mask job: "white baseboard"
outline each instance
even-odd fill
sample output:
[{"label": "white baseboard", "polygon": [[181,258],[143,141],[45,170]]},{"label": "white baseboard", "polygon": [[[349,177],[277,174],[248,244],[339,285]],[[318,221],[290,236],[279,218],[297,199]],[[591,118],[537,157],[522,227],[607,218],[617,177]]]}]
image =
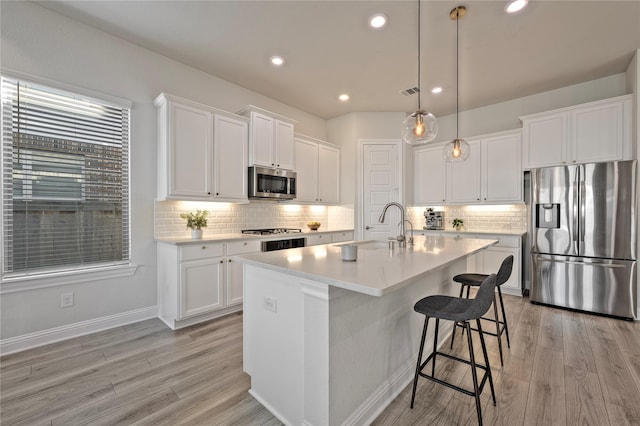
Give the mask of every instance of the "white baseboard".
[{"label": "white baseboard", "polygon": [[103,317],[62,326],[23,335],[0,340],[0,355],[5,355],[48,344],[101,331],[112,328],[157,317],[157,306],[155,305],[139,309]]}]

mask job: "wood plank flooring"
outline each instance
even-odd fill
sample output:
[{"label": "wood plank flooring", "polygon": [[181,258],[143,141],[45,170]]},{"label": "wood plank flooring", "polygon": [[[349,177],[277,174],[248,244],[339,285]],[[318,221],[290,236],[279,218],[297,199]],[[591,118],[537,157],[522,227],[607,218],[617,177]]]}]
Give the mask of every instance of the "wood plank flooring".
[{"label": "wood plank flooring", "polygon": [[[222,318],[173,332],[157,319],[142,322],[2,357],[0,361],[0,421],[1,425],[277,425],[282,424],[248,394],[250,379],[242,370],[242,314],[233,314]],[[488,385],[482,395],[484,424],[493,425],[640,425],[640,322],[629,322],[533,305],[527,299],[505,296],[512,348],[503,343],[505,358],[501,367],[495,337],[486,336],[496,390],[497,406],[492,406]],[[420,380],[414,410],[410,409],[411,386],[407,387],[375,421],[373,425],[477,425],[474,399],[427,380]],[[467,366],[443,359],[438,361],[437,376],[471,389],[471,373]],[[452,353],[468,358],[466,339],[456,338]],[[477,335],[474,344],[477,359],[482,358]]]}]

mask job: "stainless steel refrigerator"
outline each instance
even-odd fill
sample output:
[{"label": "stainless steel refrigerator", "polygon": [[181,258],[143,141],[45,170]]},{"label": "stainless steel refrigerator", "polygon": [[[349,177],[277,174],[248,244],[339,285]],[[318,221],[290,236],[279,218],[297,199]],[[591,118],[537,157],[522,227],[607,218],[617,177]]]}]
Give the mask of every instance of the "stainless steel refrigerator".
[{"label": "stainless steel refrigerator", "polygon": [[633,160],[535,169],[531,174],[530,236],[531,258],[531,301],[546,304],[626,318],[636,318],[637,314],[636,197],[637,160]]}]

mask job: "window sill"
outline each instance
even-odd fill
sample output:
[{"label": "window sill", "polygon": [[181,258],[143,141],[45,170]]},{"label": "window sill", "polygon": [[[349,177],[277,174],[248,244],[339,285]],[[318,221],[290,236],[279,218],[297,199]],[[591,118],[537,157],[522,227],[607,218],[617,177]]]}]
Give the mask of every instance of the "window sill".
[{"label": "window sill", "polygon": [[39,289],[64,285],[123,277],[132,276],[137,272],[138,265],[132,264],[124,264],[122,265],[115,265],[83,270],[74,271],[54,272],[16,277],[3,277],[0,283],[0,294],[12,293]]}]

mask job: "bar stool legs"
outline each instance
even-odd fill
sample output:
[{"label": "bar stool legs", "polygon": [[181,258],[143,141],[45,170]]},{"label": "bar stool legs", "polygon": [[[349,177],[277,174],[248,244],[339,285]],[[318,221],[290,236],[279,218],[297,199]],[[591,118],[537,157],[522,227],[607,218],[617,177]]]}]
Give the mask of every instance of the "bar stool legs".
[{"label": "bar stool legs", "polygon": [[[495,323],[496,327],[496,333],[486,331],[483,333],[498,337],[498,343],[501,365],[504,366],[502,343],[501,337],[504,331],[506,335],[508,348],[510,348],[510,342],[505,309],[501,291],[499,286],[497,286],[498,296],[497,300],[494,293],[493,303],[494,318],[490,318],[482,317],[482,319]],[[451,338],[450,347],[452,350],[455,337],[456,326],[462,328],[461,334],[464,335],[465,327],[460,323],[455,323]],[[460,293],[460,297],[462,297],[464,288],[467,287],[467,292],[466,297],[469,298],[469,294],[470,286],[466,285],[461,285]],[[499,299],[501,308],[502,319],[498,316],[497,304]],[[473,327],[472,330],[476,330]]]},{"label": "bar stool legs", "polygon": [[[482,425],[482,416],[480,395],[488,378],[494,407],[496,404],[495,392],[491,372],[490,365],[482,330],[480,320],[476,318],[476,326],[479,334],[485,365],[477,364],[475,358],[472,339],[470,321],[459,322],[460,326],[465,328],[467,332],[467,339],[469,350],[469,360],[464,359],[448,354],[437,351],[437,340],[439,325],[439,318],[436,318],[436,326],[434,334],[434,340],[433,351],[423,363],[422,361],[423,351],[430,317],[426,315],[425,319],[414,378],[411,402],[411,408],[413,408],[416,394],[418,378],[420,376],[471,396],[475,397],[477,415],[480,426]],[[473,383],[473,392],[469,390],[459,387],[435,377],[435,363],[437,354],[466,364],[471,366]],[[423,373],[424,369],[430,361],[432,362],[431,375]],[[485,370],[484,375],[479,382],[476,367]]]}]

